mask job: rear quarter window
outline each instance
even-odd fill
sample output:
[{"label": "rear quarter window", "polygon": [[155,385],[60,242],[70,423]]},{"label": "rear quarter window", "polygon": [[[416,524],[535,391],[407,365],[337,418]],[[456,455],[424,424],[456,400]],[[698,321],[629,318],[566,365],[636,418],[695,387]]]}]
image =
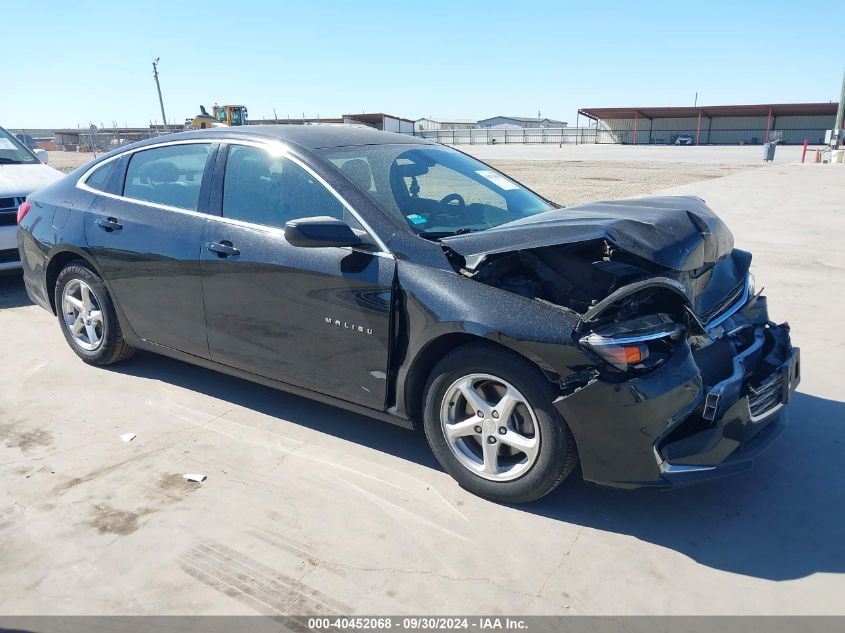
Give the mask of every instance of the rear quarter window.
[{"label": "rear quarter window", "polygon": [[116,159],[108,162],[98,167],[88,178],[84,183],[88,186],[99,191],[106,191],[110,179],[119,161]]}]

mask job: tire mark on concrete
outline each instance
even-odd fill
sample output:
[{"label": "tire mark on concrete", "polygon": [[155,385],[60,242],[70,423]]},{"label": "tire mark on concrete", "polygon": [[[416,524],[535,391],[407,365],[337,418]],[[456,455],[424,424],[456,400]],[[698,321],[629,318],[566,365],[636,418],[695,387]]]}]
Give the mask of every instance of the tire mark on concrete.
[{"label": "tire mark on concrete", "polygon": [[260,613],[267,615],[290,614],[349,614],[353,612],[352,608],[303,583],[302,578],[314,570],[309,570],[297,578],[282,573],[215,541],[207,540],[189,550],[179,557],[179,564],[186,573],[215,589],[247,604]]}]

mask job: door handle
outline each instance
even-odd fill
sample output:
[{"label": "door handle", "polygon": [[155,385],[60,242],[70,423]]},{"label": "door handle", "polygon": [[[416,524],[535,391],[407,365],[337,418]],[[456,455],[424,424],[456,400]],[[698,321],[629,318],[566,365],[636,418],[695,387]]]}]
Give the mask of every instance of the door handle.
[{"label": "door handle", "polygon": [[107,232],[120,231],[123,227],[114,217],[110,217],[108,218],[98,218],[95,222],[96,225],[101,228]]},{"label": "door handle", "polygon": [[231,256],[238,256],[240,253],[239,249],[234,247],[231,243],[232,242],[225,241],[221,242],[207,242],[206,245],[207,250],[216,253],[218,257],[224,258]]}]

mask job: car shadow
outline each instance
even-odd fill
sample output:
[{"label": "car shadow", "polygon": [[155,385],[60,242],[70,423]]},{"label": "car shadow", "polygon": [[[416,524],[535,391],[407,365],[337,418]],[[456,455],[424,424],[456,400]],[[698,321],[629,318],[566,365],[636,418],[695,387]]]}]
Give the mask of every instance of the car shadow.
[{"label": "car shadow", "polygon": [[[514,507],[512,511],[524,512],[599,530],[623,534],[679,552],[701,564],[729,572],[771,580],[789,580],[817,573],[845,573],[845,546],[842,538],[845,521],[845,472],[842,455],[841,423],[845,418],[845,403],[797,393],[790,407],[790,425],[778,442],[758,460],[753,471],[724,479],[670,490],[615,490],[584,483],[578,472],[550,495],[535,503]],[[160,380],[322,432],[434,469],[440,469],[422,435],[294,395],[150,353],[140,353],[128,361],[113,367],[113,371],[150,379]]]},{"label": "car shadow", "polygon": [[13,308],[21,307],[33,304],[26,292],[21,272],[17,271],[6,271],[0,272],[0,309]]},{"label": "car shadow", "polygon": [[362,415],[215,371],[144,351],[139,351],[127,361],[105,368],[115,372],[165,382],[232,403],[259,413],[284,420],[431,468],[440,469],[439,465],[430,450],[422,433],[418,433]]},{"label": "car shadow", "polygon": [[521,510],[574,524],[625,535],[677,551],[703,565],[738,574],[775,581],[795,579],[818,573],[845,573],[845,472],[843,454],[842,423],[845,419],[845,403],[796,392],[789,409],[790,424],[778,442],[757,459],[753,471],[697,485],[667,490],[623,490],[605,489],[571,479],[547,497]]}]

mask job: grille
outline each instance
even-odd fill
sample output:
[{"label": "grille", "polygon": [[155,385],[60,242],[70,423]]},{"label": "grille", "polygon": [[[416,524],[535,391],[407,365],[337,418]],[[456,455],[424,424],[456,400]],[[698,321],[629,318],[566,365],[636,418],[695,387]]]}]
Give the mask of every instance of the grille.
[{"label": "grille", "polygon": [[15,249],[10,249],[0,250],[0,264],[5,263],[21,261],[20,260],[18,249],[14,248]]},{"label": "grille", "polygon": [[707,346],[693,351],[693,358],[701,373],[703,382],[707,386],[713,386],[726,379],[732,374],[733,368],[732,360],[735,355],[735,348],[733,342],[727,337],[723,337]]},{"label": "grille", "polygon": [[15,213],[4,212],[0,212],[0,226],[15,226],[17,214]]},{"label": "grille", "polygon": [[749,386],[748,404],[752,416],[758,417],[781,402],[782,394],[782,386],[783,378],[782,374],[779,370],[756,387]]},{"label": "grille", "polygon": [[741,299],[746,287],[747,282],[744,278],[725,298],[709,311],[700,316],[703,323],[709,323],[725,312]]}]

